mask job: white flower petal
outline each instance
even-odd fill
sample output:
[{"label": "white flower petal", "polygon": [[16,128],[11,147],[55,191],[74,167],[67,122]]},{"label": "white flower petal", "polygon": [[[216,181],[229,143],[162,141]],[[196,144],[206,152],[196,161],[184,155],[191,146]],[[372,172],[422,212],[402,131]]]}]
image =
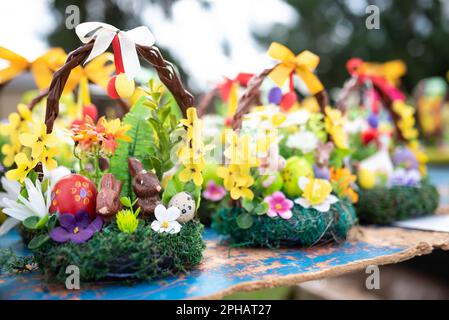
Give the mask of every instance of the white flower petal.
[{"label": "white flower petal", "polygon": [[309,178],[305,177],[299,177],[298,181],[298,185],[301,190],[304,190],[305,189],[307,184],[310,180]]},{"label": "white flower petal", "polygon": [[151,227],[153,230],[160,233],[164,231],[160,229],[162,229],[162,225],[160,221],[155,220],[155,221],[152,222]]},{"label": "white flower petal", "polygon": [[326,201],[323,202],[323,203],[316,205],[313,206],[313,208],[321,212],[325,212],[329,211],[330,207],[330,203]]},{"label": "white flower petal", "polygon": [[174,221],[179,218],[180,214],[180,212],[179,208],[172,206],[167,209],[165,219],[169,221]]},{"label": "white flower petal", "polygon": [[18,220],[22,221],[29,217],[34,216],[35,216],[35,214],[31,209],[26,206],[19,203],[13,200],[8,199],[4,199],[4,202],[6,205],[3,211],[5,214]]},{"label": "white flower petal", "polygon": [[325,202],[328,202],[329,204],[333,204],[339,201],[339,199],[334,195],[330,194],[327,198]]},{"label": "white flower petal", "polygon": [[294,200],[294,202],[305,208],[309,208],[311,206],[307,199],[303,198],[298,198]]},{"label": "white flower petal", "polygon": [[2,236],[9,232],[12,229],[21,222],[20,221],[14,218],[7,218],[0,227],[0,236]]},{"label": "white flower petal", "polygon": [[0,193],[2,196],[7,197],[12,200],[16,200],[18,195],[19,195],[21,187],[20,183],[16,181],[9,180],[5,177],[1,177],[1,182],[3,189],[7,192],[5,193]]},{"label": "white flower petal", "polygon": [[172,234],[176,234],[176,233],[180,232],[181,228],[181,224],[179,222],[175,221],[170,221],[172,222],[169,222],[168,232]]},{"label": "white flower petal", "polygon": [[164,205],[160,204],[156,206],[155,211],[155,216],[157,220],[161,222],[162,221],[165,219],[167,209],[166,209]]}]

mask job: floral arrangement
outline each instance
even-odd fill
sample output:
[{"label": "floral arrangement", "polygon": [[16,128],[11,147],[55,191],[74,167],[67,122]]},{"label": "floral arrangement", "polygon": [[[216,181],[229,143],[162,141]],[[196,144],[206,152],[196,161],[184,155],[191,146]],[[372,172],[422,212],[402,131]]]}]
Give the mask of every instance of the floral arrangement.
[{"label": "floral arrangement", "polygon": [[449,115],[447,105],[448,103],[447,98],[448,88],[447,81],[441,77],[434,77],[421,80],[414,89],[413,96],[417,111],[417,122],[421,138],[425,152],[428,156],[430,162],[441,163],[447,162],[449,158],[449,151],[448,147],[449,137]]},{"label": "floral arrangement", "polygon": [[358,173],[358,184],[360,188],[360,200],[357,206],[357,213],[362,221],[381,223],[388,223],[397,219],[401,219],[420,214],[432,213],[438,204],[438,195],[434,187],[429,185],[426,178],[426,164],[427,158],[421,149],[419,144],[415,118],[415,108],[407,103],[404,95],[397,86],[400,77],[405,71],[405,67],[401,61],[390,62],[383,65],[367,63],[357,59],[351,59],[347,65],[352,77],[345,85],[338,104],[348,120],[344,130],[348,133],[350,144],[354,151],[351,156],[351,161]]},{"label": "floral arrangement", "polygon": [[[75,162],[70,169],[58,168],[57,159],[59,139],[53,130],[59,109],[59,101],[47,100],[45,120],[34,117],[26,106],[20,106],[17,114],[12,114],[5,128],[18,147],[13,157],[6,151],[4,160],[11,168],[1,180],[6,193],[0,193],[0,203],[5,214],[18,223],[30,234],[28,246],[47,281],[65,282],[65,268],[69,265],[78,265],[82,282],[112,279],[147,279],[184,271],[199,263],[205,246],[201,237],[202,225],[196,220],[196,212],[199,206],[206,155],[214,147],[202,141],[202,122],[197,116],[192,97],[183,87],[178,76],[150,40],[152,36],[148,29],[141,27],[139,31],[129,34],[114,29],[113,47],[118,75],[109,80],[108,94],[116,90],[119,97],[131,97],[134,93],[135,61],[130,61],[129,46],[120,47],[120,43],[131,42],[137,52],[157,68],[160,77],[173,96],[169,96],[164,85],[151,79],[147,88],[140,89],[143,95],[122,119],[97,118],[87,114],[79,121],[72,122],[65,130],[65,134],[71,141]],[[111,31],[112,26],[96,23],[85,23],[77,27],[77,34],[86,44],[73,52],[67,61],[55,75],[48,91],[49,96],[60,98],[65,81],[77,65],[95,58],[100,53],[94,49]],[[83,35],[91,34],[94,29],[97,35],[87,41]]]},{"label": "floral arrangement", "polygon": [[[239,101],[239,105],[232,121],[233,129],[225,129],[222,135],[224,163],[216,171],[216,177],[210,179],[202,196],[212,201],[220,201],[219,209],[212,217],[212,226],[220,232],[229,236],[234,245],[262,246],[299,245],[310,246],[321,241],[340,240],[345,238],[348,231],[356,220],[352,204],[358,197],[354,189],[355,177],[344,164],[343,160],[350,152],[341,112],[323,103],[321,97],[325,95],[323,87],[313,73],[319,61],[317,56],[307,51],[295,56],[285,46],[275,43],[269,49],[270,56],[281,62],[252,79]],[[295,74],[298,80],[304,81],[319,108],[310,108],[312,103],[300,101],[294,88]],[[273,80],[266,104],[252,107],[254,92],[258,92],[267,75]],[[288,90],[285,94],[282,89],[289,78]]]}]

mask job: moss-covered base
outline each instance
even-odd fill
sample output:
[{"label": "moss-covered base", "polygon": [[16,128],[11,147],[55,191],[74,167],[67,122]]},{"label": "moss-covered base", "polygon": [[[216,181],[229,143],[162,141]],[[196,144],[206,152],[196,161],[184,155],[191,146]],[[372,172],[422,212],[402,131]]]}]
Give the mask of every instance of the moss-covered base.
[{"label": "moss-covered base", "polygon": [[357,215],[362,223],[388,224],[394,221],[401,220],[421,215],[430,214],[434,212],[438,206],[439,200],[439,195],[437,189],[433,186],[424,182],[420,188],[408,187],[402,186],[389,188],[383,187],[379,187],[367,190],[360,189],[359,194],[359,200],[356,206]]},{"label": "moss-covered base", "polygon": [[259,216],[255,215],[251,227],[247,229],[242,229],[238,226],[237,217],[245,210],[241,208],[223,208],[213,214],[212,219],[212,227],[220,233],[228,236],[231,243],[237,246],[272,247],[287,246],[312,246],[319,243],[345,240],[349,229],[353,226],[356,221],[355,211],[353,205],[347,202],[340,201],[332,206],[330,211],[325,213],[320,212],[314,209],[306,209],[296,204],[293,208],[293,217],[288,220],[283,219],[279,217],[271,218],[266,215]]},{"label": "moss-covered base", "polygon": [[82,244],[75,244],[71,243],[59,244],[51,242],[34,252],[36,261],[43,272],[46,282],[65,282],[67,276],[65,272],[67,266],[72,265],[78,266],[80,271],[80,280],[86,282],[104,280],[141,280],[161,277],[185,271],[200,263],[205,246],[201,236],[203,226],[199,222],[191,221],[183,225],[179,234],[158,233],[152,230],[149,224],[141,222],[134,234],[121,233],[114,222],[109,225],[87,242]]}]

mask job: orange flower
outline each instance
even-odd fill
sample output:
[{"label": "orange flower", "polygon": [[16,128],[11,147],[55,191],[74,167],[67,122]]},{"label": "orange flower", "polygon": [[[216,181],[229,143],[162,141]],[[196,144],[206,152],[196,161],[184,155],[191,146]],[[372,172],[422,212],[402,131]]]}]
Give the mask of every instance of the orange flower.
[{"label": "orange flower", "polygon": [[100,118],[96,125],[90,117],[86,117],[86,121],[82,124],[73,126],[72,131],[72,139],[76,142],[79,149],[87,154],[94,154],[100,151],[106,156],[109,155],[113,155],[117,146],[117,140],[130,141],[130,137],[126,136],[126,132],[131,128],[129,125],[122,125],[119,119],[108,121],[104,117]]},{"label": "orange flower", "polygon": [[335,193],[340,197],[346,197],[350,199],[355,204],[358,200],[358,194],[351,188],[351,184],[352,184],[357,180],[356,176],[351,173],[349,169],[345,168],[336,169],[332,166],[330,169],[330,177],[333,187]]}]

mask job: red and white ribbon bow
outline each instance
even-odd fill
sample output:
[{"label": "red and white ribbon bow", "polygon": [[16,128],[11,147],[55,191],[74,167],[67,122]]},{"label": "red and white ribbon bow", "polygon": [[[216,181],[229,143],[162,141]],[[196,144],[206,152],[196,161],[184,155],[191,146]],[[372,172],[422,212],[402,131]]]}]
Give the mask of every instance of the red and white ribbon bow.
[{"label": "red and white ribbon bow", "polygon": [[106,51],[111,44],[115,36],[117,36],[120,44],[120,52],[123,62],[124,72],[129,80],[133,79],[138,73],[140,69],[140,64],[136,48],[136,44],[150,47],[154,45],[155,39],[150,30],[146,26],[141,26],[128,31],[122,31],[111,25],[105,23],[95,22],[87,22],[79,24],[76,28],[76,33],[83,43],[87,43],[94,39],[95,41],[92,50],[85,63],[88,62]]}]

